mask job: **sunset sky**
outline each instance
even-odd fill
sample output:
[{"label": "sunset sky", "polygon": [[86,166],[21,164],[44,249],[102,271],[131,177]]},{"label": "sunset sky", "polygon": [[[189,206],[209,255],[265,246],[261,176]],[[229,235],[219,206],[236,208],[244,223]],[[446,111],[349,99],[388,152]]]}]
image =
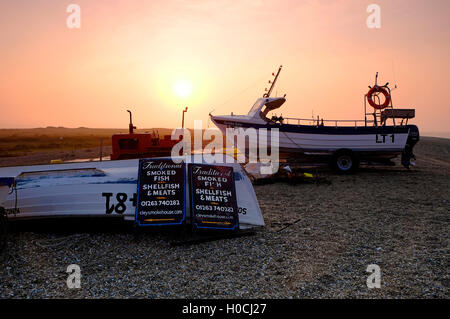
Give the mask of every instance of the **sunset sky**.
[{"label": "sunset sky", "polygon": [[[438,0],[289,0],[69,0],[1,0],[0,5],[0,110],[0,128],[18,128],[56,126],[77,127],[126,128],[128,124],[127,108],[133,111],[135,125],[141,128],[181,126],[181,110],[187,105],[186,124],[192,128],[194,119],[208,120],[208,113],[214,109],[214,114],[247,113],[254,101],[263,94],[271,74],[282,64],[283,70],[274,93],[287,94],[287,102],[279,112],[285,117],[311,118],[312,114],[329,119],[363,119],[363,96],[374,81],[375,71],[380,72],[380,83],[388,82],[399,85],[393,94],[394,106],[401,108],[417,108],[415,120],[422,132],[449,132],[450,36],[450,0]],[[81,7],[81,28],[69,29],[66,24],[67,6],[73,2]],[[381,29],[369,29],[366,24],[368,5],[373,3],[381,6]]]}]

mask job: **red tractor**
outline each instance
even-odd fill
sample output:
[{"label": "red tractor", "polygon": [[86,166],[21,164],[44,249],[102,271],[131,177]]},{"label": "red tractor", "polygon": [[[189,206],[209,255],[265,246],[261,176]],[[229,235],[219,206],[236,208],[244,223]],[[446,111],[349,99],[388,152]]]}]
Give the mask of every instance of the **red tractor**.
[{"label": "red tractor", "polygon": [[114,134],[112,137],[112,149],[111,160],[128,159],[151,157],[159,157],[170,156],[172,148],[180,140],[171,140],[171,135],[166,135],[161,139],[158,132],[153,131],[152,133],[134,133],[134,129],[136,129],[132,122],[132,115],[131,111],[127,110],[130,115],[129,134]]}]

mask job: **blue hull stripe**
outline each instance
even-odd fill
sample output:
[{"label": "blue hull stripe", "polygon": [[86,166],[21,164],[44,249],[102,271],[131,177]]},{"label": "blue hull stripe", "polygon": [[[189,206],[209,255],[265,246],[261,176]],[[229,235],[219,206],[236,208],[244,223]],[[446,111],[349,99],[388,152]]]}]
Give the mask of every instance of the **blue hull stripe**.
[{"label": "blue hull stripe", "polygon": [[376,127],[372,126],[367,127],[363,126],[354,127],[354,126],[339,127],[325,126],[301,125],[283,124],[264,124],[248,123],[235,121],[235,122],[223,120],[216,120],[217,123],[223,125],[247,128],[252,127],[257,128],[255,129],[264,128],[269,130],[272,128],[278,128],[282,132],[292,133],[315,134],[342,135],[356,135],[391,134],[393,133],[398,134],[406,134],[410,131],[414,132],[414,131],[418,132],[418,128],[414,125],[398,126],[380,126]]}]

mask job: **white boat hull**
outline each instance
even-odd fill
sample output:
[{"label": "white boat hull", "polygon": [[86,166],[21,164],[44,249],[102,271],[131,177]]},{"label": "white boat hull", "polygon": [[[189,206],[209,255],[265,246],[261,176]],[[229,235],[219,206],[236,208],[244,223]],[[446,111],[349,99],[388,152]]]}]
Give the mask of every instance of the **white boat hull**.
[{"label": "white boat hull", "polygon": [[340,149],[350,149],[354,151],[388,151],[401,152],[404,148],[408,137],[408,133],[400,134],[394,134],[394,141],[391,135],[385,137],[385,141],[383,143],[383,137],[376,134],[356,135],[337,135],[315,134],[291,133],[280,132],[279,146],[283,149],[297,149],[309,151],[324,151],[333,152]]},{"label": "white boat hull", "polygon": [[[211,116],[212,120],[223,133],[231,141],[229,134],[230,130],[236,132],[238,136],[246,138],[245,148],[246,150],[252,146],[264,146],[269,147],[274,143],[271,140],[271,129],[278,129],[278,144],[280,152],[303,153],[332,153],[343,149],[347,149],[356,152],[379,154],[383,153],[397,155],[403,151],[410,135],[410,129],[418,129],[414,126],[401,126],[363,127],[330,127],[295,125],[274,125],[259,121],[251,121],[231,116],[223,117]],[[261,128],[267,130],[267,139],[263,140],[256,134],[251,134],[260,131]]]},{"label": "white boat hull", "polygon": [[[14,219],[28,218],[63,217],[118,217],[126,220],[135,221],[135,216],[137,181],[139,159],[130,160],[44,165],[0,168],[0,176],[16,177],[17,188],[7,195],[4,205],[9,218]],[[240,227],[245,228],[260,226],[265,226],[252,185],[238,163],[231,164],[222,164],[234,167],[234,172]],[[186,207],[189,207],[189,192],[186,191]],[[184,162],[189,163],[191,158],[186,157]]]}]

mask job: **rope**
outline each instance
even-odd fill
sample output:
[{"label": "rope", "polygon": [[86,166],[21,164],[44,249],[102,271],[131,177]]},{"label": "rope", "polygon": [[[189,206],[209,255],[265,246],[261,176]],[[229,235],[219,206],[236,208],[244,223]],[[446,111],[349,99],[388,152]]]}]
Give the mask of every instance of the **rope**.
[{"label": "rope", "polygon": [[300,218],[298,219],[293,222],[289,223],[285,226],[281,228],[274,231],[275,232],[280,232],[296,224],[302,220],[302,218]]},{"label": "rope", "polygon": [[221,104],[219,104],[219,108],[220,107],[228,103],[232,100],[238,96],[242,94],[248,90],[252,87],[255,86],[256,83],[262,81],[267,76],[265,73],[265,75],[259,78],[250,85],[241,91],[234,95],[230,98]]},{"label": "rope", "polygon": [[288,136],[286,132],[282,132],[291,142],[297,146],[300,150],[303,149],[300,145],[299,145],[293,140]]},{"label": "rope", "polygon": [[73,234],[75,235],[71,235],[59,238],[53,239],[45,239],[40,241],[34,240],[33,243],[34,244],[39,247],[44,249],[49,248],[57,248],[63,246],[67,247],[68,248],[74,244],[75,244],[74,239],[79,239],[84,238],[82,239],[89,237],[85,234]]},{"label": "rope", "polygon": [[392,67],[393,75],[395,86],[397,85],[395,70],[394,59],[392,61]]}]

